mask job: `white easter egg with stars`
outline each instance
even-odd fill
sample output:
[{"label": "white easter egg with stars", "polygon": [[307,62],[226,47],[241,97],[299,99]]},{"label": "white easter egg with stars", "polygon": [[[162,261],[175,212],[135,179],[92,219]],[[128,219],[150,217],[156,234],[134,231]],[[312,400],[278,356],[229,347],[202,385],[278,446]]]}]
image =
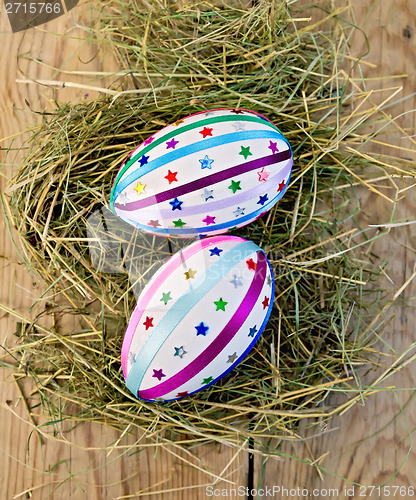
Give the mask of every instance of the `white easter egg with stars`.
[{"label": "white easter egg with stars", "polygon": [[174,400],[190,395],[215,383],[243,360],[256,342],[266,325],[272,309],[274,294],[274,280],[270,265],[264,253],[255,243],[236,236],[215,236],[196,241],[167,260],[150,280],[142,291],[125,333],[121,354],[122,367],[127,387],[136,397],[151,401]]},{"label": "white easter egg with stars", "polygon": [[216,109],[186,117],[160,130],[137,147],[121,167],[114,182],[110,202],[111,209],[121,218],[130,224],[152,234],[163,236],[189,237],[203,235],[210,236],[224,233],[250,223],[272,208],[283,195],[287,187],[292,169],[293,157],[289,143],[275,125],[265,117],[249,110],[237,109]]}]

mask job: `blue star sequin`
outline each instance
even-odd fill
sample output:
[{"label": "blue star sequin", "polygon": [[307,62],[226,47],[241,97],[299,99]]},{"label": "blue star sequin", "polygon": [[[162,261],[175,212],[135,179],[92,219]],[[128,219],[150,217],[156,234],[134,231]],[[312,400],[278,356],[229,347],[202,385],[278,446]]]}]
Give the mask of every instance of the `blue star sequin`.
[{"label": "blue star sequin", "polygon": [[172,210],[173,210],[177,209],[182,210],[181,206],[183,203],[184,202],[177,199],[179,198],[175,197],[174,200],[173,200],[169,202],[172,206]]},{"label": "blue star sequin", "polygon": [[243,286],[243,283],[240,277],[238,277],[235,273],[233,276],[233,280],[230,281],[230,283],[234,284],[234,287],[237,288],[240,286]]},{"label": "blue star sequin", "polygon": [[140,165],[141,166],[142,166],[148,163],[149,157],[149,156],[144,155],[139,159]]},{"label": "blue star sequin", "polygon": [[265,195],[261,195],[259,198],[259,202],[258,200],[257,204],[261,204],[263,206],[268,200],[268,196],[266,193]]},{"label": "blue star sequin", "polygon": [[212,164],[214,160],[209,158],[208,155],[205,155],[204,159],[200,159],[199,161],[201,164],[201,169],[203,169],[207,168],[211,169],[211,164]]},{"label": "blue star sequin", "polygon": [[195,326],[195,327],[197,331],[197,336],[200,335],[206,336],[207,332],[209,328],[208,326],[204,325],[204,324],[202,321],[199,325]]},{"label": "blue star sequin", "polygon": [[217,247],[214,248],[209,250],[210,252],[210,256],[220,256],[220,254],[223,250],[224,249],[220,249]]},{"label": "blue star sequin", "polygon": [[255,333],[258,331],[256,327],[256,324],[254,327],[250,328],[250,330],[248,336],[250,337],[254,337]]}]

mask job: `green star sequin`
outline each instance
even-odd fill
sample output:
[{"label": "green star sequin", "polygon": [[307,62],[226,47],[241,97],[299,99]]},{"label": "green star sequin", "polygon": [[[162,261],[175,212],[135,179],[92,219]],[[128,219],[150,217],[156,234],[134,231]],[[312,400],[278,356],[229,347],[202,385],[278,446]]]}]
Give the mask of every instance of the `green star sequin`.
[{"label": "green star sequin", "polygon": [[203,379],[203,384],[206,385],[212,382],[213,381],[213,377],[211,376]]},{"label": "green star sequin", "polygon": [[214,301],[214,303],[216,306],[216,311],[217,311],[221,310],[225,312],[225,307],[228,303],[223,300],[222,297],[217,301]]},{"label": "green star sequin", "polygon": [[231,184],[228,188],[232,190],[234,195],[238,190],[242,190],[242,188],[240,186],[241,181],[236,181],[232,180],[231,183]]},{"label": "green star sequin", "polygon": [[186,226],[186,223],[180,219],[179,219],[175,221],[172,221],[175,227],[177,227],[182,228],[185,224]]},{"label": "green star sequin", "polygon": [[171,291],[170,291],[166,293],[164,292],[162,292],[162,299],[161,297],[160,301],[164,302],[164,305],[167,305],[168,301],[171,300],[172,300],[171,293]]},{"label": "green star sequin", "polygon": [[250,146],[244,147],[245,146],[241,146],[241,150],[239,154],[245,157],[243,158],[246,160],[248,156],[252,155],[251,151],[250,150]]}]

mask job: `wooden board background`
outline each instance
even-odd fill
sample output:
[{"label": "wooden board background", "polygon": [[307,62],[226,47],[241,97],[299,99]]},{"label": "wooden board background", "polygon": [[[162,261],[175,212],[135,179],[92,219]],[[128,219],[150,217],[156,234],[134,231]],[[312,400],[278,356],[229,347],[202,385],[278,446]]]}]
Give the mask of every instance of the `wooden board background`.
[{"label": "wooden board background", "polygon": [[[118,433],[109,428],[83,424],[58,435],[60,441],[46,439],[42,447],[28,420],[28,414],[16,384],[8,371],[1,369],[0,398],[0,498],[71,499],[161,498],[170,500],[207,499],[205,485],[214,483],[222,493],[215,498],[241,498],[231,489],[248,485],[248,452],[214,445],[196,448],[187,455],[174,449],[144,449],[139,454],[128,457],[131,438],[122,437],[120,443],[126,446],[108,453],[112,443],[118,443]],[[370,489],[365,491],[356,486],[353,495],[346,495],[343,490],[352,486],[344,478],[368,486],[394,485],[401,486],[416,486],[416,458],[411,446],[416,423],[415,382],[415,367],[411,365],[390,377],[387,385],[396,387],[396,392],[388,391],[371,397],[320,429],[321,434],[296,444],[280,443],[280,450],[319,464],[329,471],[321,474],[311,465],[290,459],[261,461],[255,458],[254,486],[260,488],[278,486],[290,489],[309,489],[312,498],[357,498],[370,496]],[[90,12],[87,5],[81,6],[44,26],[13,35],[2,5],[0,20],[0,135],[2,148],[14,144],[10,137],[25,129],[34,120],[28,106],[35,110],[50,109],[50,90],[34,85],[15,83],[21,78],[84,80],[73,74],[54,72],[48,65],[69,70],[110,71],[118,67],[108,54],[96,53],[93,44],[86,42],[80,48],[78,39],[63,38],[62,34],[81,35],[80,25],[88,25]],[[402,98],[410,96],[385,110],[395,116],[415,109],[416,35],[416,2],[412,0],[350,0],[355,9],[358,25],[367,33],[372,49],[366,59],[377,66],[363,66],[370,87],[403,85]],[[0,302],[26,316],[39,290],[12,245],[5,221],[0,217]],[[415,266],[416,226],[408,225],[391,231],[376,243],[372,250],[383,260],[387,259],[385,287],[395,292],[412,274]],[[387,328],[386,340],[398,353],[414,341],[415,312],[411,306],[396,308],[395,317]],[[403,130],[390,135],[395,144],[409,148],[408,157],[414,159],[415,141],[409,137],[416,133],[415,114],[410,112],[397,119]],[[386,223],[391,209],[376,196],[365,194],[363,200],[367,207],[363,224]],[[410,186],[395,218],[416,218],[416,195]],[[0,333],[2,342],[11,340],[16,329],[16,318],[0,312]],[[66,88],[55,91],[55,98],[63,100],[83,99],[86,90]],[[353,39],[353,53],[365,53],[364,36]],[[42,60],[44,65],[16,56],[30,50],[32,56]],[[370,79],[383,75],[405,75],[397,78],[376,83]],[[411,283],[402,295],[406,300],[415,296],[415,288]],[[289,491],[268,498],[303,498]],[[339,489],[339,496],[331,495],[331,488]],[[2,173],[9,175],[11,166],[6,166]],[[101,82],[91,80],[88,84],[101,86]],[[371,498],[385,498],[374,491]],[[386,146],[378,145],[380,152],[386,152]],[[36,414],[33,421],[41,423]],[[368,382],[375,376],[369,373]],[[121,449],[126,454],[119,458]]]}]

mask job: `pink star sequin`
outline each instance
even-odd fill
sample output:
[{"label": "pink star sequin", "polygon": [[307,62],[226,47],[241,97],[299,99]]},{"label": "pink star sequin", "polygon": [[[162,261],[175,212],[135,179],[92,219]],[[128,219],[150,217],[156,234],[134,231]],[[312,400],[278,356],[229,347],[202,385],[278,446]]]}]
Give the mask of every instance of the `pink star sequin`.
[{"label": "pink star sequin", "polygon": [[143,143],[144,146],[149,145],[154,139],[154,137],[150,137],[146,139]]},{"label": "pink star sequin", "polygon": [[166,375],[164,374],[162,369],[156,370],[157,369],[153,369],[154,374],[151,376],[156,378],[160,381],[163,377],[166,377]]},{"label": "pink star sequin", "polygon": [[160,227],[161,227],[161,226],[159,222],[159,220],[150,220],[148,223],[148,225],[152,226],[153,228]]},{"label": "pink star sequin", "polygon": [[263,167],[261,171],[257,172],[259,178],[260,183],[261,181],[266,182],[270,174],[268,171],[266,171],[264,167]]},{"label": "pink star sequin", "polygon": [[215,222],[215,217],[214,217],[207,215],[205,219],[201,220],[204,222],[208,225],[216,223]]}]

